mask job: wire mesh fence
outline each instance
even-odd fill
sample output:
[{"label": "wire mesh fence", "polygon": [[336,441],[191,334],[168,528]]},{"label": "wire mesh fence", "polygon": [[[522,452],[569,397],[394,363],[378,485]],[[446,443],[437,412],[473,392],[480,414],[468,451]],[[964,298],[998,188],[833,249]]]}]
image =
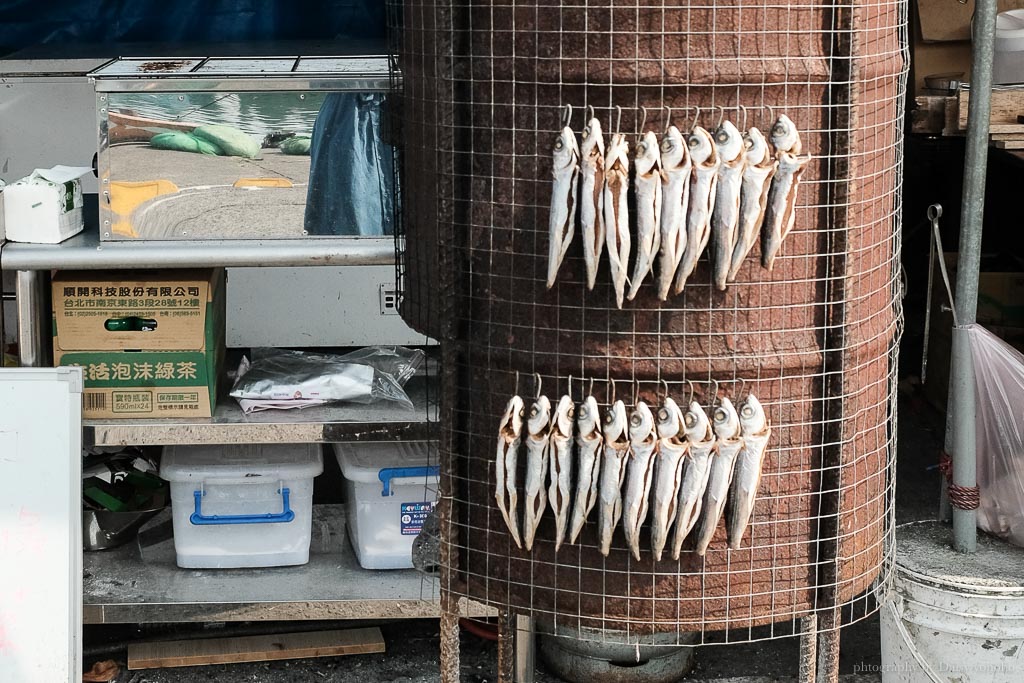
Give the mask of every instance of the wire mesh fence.
[{"label": "wire mesh fence", "polygon": [[[899,278],[902,105],[906,86],[906,2],[823,2],[540,0],[391,0],[392,55],[396,69],[393,101],[401,129],[402,227],[398,236],[402,314],[410,324],[442,341],[440,443],[442,481],[444,586],[449,592],[534,617],[539,629],[599,640],[666,644],[665,633],[701,632],[700,642],[737,642],[800,634],[794,619],[816,613],[821,630],[870,615],[888,578],[892,552],[896,350],[902,324]],[[688,539],[677,559],[651,553],[651,518],[641,526],[639,560],[619,527],[605,556],[596,506],[575,543],[558,540],[558,525],[550,506],[541,517],[531,550],[519,547],[496,501],[498,424],[512,395],[522,396],[527,412],[536,397],[595,398],[603,412],[617,400],[659,408],[668,396],[684,407],[696,401],[711,417],[728,397],[738,407],[755,394],[771,427],[750,524],[737,547],[729,548],[723,523],[702,556]],[[670,123],[687,133],[697,125],[715,131],[721,121],[770,132],[781,114],[793,121],[807,156],[796,195],[794,225],[769,270],[756,243],[724,291],[718,289],[710,256],[702,256],[679,294],[660,300],[653,273],[620,308],[608,255],[603,255],[591,290],[578,227],[552,287],[548,288],[553,145],[572,106],[568,124],[578,138],[593,112],[606,134],[624,133],[633,160],[637,143],[647,130],[663,140]],[[530,463],[522,444],[516,466],[519,518],[523,514]],[[628,208],[632,217],[643,212],[631,175]],[[631,275],[643,238],[633,217]]]}]

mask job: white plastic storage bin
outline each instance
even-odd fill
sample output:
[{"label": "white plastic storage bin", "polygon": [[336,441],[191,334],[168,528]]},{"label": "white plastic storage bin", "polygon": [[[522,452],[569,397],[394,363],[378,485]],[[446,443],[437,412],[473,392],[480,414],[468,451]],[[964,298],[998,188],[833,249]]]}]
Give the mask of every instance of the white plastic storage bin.
[{"label": "white plastic storage bin", "polygon": [[387,443],[348,443],[334,444],[336,456],[345,480],[347,504],[347,524],[353,547],[361,566],[367,569],[390,569],[409,568],[413,566],[411,556],[413,541],[436,503],[439,468],[430,464],[428,444],[424,442],[391,442]]},{"label": "white plastic storage bin", "polygon": [[172,446],[165,449],[160,470],[161,476],[170,482],[174,538],[178,566],[185,568],[229,568],[298,565],[308,563],[311,529],[313,479],[323,471],[322,455],[317,444],[297,445],[236,445]]},{"label": "white plastic storage bin", "polygon": [[1011,10],[997,14],[992,70],[993,84],[1014,84],[1024,82],[1024,10]]}]

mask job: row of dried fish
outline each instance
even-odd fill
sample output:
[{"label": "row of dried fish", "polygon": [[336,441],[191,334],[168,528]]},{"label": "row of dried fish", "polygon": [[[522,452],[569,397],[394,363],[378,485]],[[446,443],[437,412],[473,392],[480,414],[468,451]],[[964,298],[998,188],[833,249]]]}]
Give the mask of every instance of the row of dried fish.
[{"label": "row of dried fish", "polygon": [[[686,413],[667,395],[656,416],[645,402],[637,400],[628,418],[624,402],[615,401],[602,416],[592,395],[577,407],[567,394],[561,397],[553,411],[548,397],[539,396],[526,415],[522,398],[516,395],[509,401],[498,430],[495,498],[514,543],[531,551],[541,519],[549,505],[555,520],[555,548],[557,553],[568,533],[569,543],[575,543],[594,507],[598,505],[599,549],[607,557],[615,528],[621,519],[627,545],[636,559],[640,560],[640,532],[651,510],[651,546],[656,560],[661,560],[674,525],[670,556],[678,560],[685,541],[696,528],[696,553],[704,556],[724,512],[729,548],[738,549],[750,519],[761,476],[762,463],[771,429],[758,398],[750,393],[737,411],[728,397],[713,408],[711,420],[698,402],[691,402]],[[519,527],[517,474],[519,449],[523,441],[526,449],[523,528]]]},{"label": "row of dried fish", "polygon": [[796,126],[784,113],[774,122],[768,138],[754,126],[742,134],[730,120],[721,122],[713,135],[695,123],[685,137],[675,125],[669,125],[659,141],[655,133],[647,130],[636,144],[633,182],[635,203],[636,251],[631,278],[627,274],[632,241],[628,201],[630,167],[628,142],[622,133],[615,133],[606,149],[600,121],[592,115],[582,134],[582,147],[567,120],[554,145],[553,187],[549,223],[549,257],[547,288],[551,288],[575,234],[577,215],[581,230],[588,288],[593,289],[602,253],[606,246],[617,306],[634,299],[648,274],[657,270],[656,282],[659,300],[666,301],[670,292],[680,294],[710,240],[714,286],[723,291],[732,280],[761,232],[762,266],[771,270],[782,243],[794,225],[797,185],[810,156],[802,154],[802,143]]}]

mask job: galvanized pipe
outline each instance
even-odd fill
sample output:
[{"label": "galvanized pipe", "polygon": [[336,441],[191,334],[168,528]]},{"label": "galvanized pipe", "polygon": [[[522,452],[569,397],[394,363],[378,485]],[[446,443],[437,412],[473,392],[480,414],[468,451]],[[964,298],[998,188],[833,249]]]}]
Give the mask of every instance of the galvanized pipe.
[{"label": "galvanized pipe", "polygon": [[[976,321],[980,261],[980,255],[989,139],[993,56],[997,7],[996,0],[976,0],[973,23],[972,64],[961,223],[955,303],[959,326],[953,330],[952,341],[950,394],[947,408],[950,412],[953,431],[952,478],[953,485],[970,488],[977,485],[976,472],[975,411],[973,370],[969,338],[965,328]],[[977,510],[966,510],[953,506],[953,536],[955,550],[969,554],[977,549]]]},{"label": "galvanized pipe", "polygon": [[18,336],[20,363],[23,367],[45,367],[50,365],[51,336],[47,334],[51,327],[49,283],[49,273],[44,271],[18,271],[16,278]]}]

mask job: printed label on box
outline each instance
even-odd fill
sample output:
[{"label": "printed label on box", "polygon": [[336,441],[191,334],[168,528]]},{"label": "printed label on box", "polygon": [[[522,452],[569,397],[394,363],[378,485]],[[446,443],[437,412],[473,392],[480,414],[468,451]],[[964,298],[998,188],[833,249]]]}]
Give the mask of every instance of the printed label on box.
[{"label": "printed label on box", "polygon": [[401,535],[418,535],[422,529],[423,524],[434,508],[434,502],[412,502],[410,503],[401,503]]},{"label": "printed label on box", "polygon": [[153,412],[152,392],[146,391],[114,391],[112,394],[112,411],[115,413],[149,413]]}]

